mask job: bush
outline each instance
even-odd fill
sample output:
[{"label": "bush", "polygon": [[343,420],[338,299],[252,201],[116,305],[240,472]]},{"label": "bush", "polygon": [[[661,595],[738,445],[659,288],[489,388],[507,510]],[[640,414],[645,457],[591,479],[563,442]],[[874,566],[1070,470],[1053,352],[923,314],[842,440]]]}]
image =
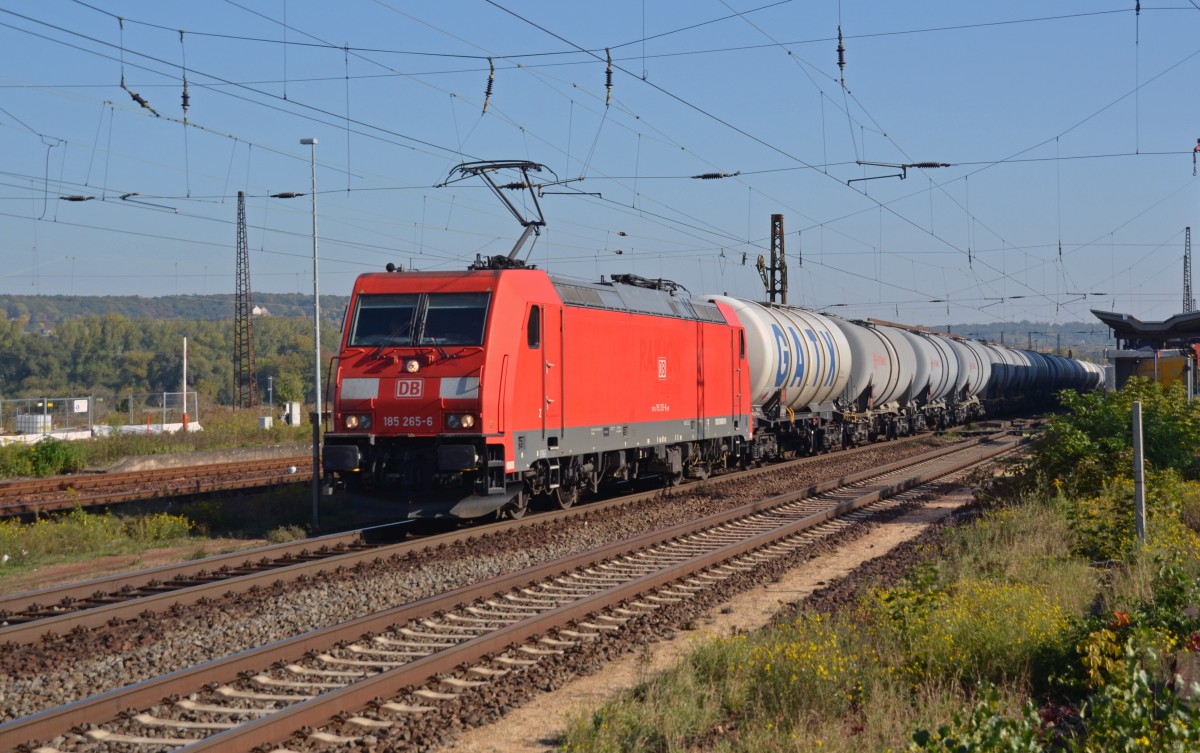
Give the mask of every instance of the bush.
[{"label": "bush", "polygon": [[693,749],[706,733],[721,721],[720,688],[705,683],[699,676],[684,669],[674,669],[639,685],[593,712],[577,714],[569,723],[561,744],[561,750],[618,753],[625,751],[660,751]]},{"label": "bush", "polygon": [[1099,495],[1107,482],[1119,475],[1130,475],[1132,466],[1132,403],[1139,400],[1142,405],[1144,450],[1147,464],[1159,470],[1172,469],[1186,478],[1200,477],[1195,451],[1200,447],[1200,401],[1187,401],[1183,384],[1164,387],[1150,380],[1134,378],[1119,392],[1095,391],[1083,394],[1067,391],[1060,393],[1060,400],[1067,413],[1052,418],[1045,434],[1035,445],[1034,455],[1025,473],[1026,488],[1031,491],[1053,488],[1069,496]]},{"label": "bush", "polygon": [[0,446],[0,478],[11,478],[32,476],[34,472],[32,461],[32,455],[29,447],[25,445],[12,444]]},{"label": "bush", "polygon": [[954,713],[951,724],[940,726],[935,733],[921,728],[914,735],[908,751],[932,751],[950,753],[970,752],[975,753],[1041,753],[1046,749],[1041,740],[1041,721],[1037,708],[1031,703],[1027,704],[1020,719],[1009,719],[1000,711],[998,694],[994,688],[985,686],[968,715]]},{"label": "bush", "polygon": [[64,515],[42,518],[25,525],[14,519],[0,520],[0,573],[4,568],[29,567],[85,556],[91,557],[130,551],[142,551],[154,543],[187,539],[192,523],[182,516],[160,514],[124,519],[110,513],[94,514],[77,508]]},{"label": "bush", "polygon": [[305,529],[297,525],[285,525],[269,530],[266,534],[266,539],[272,543],[284,543],[304,539],[307,535]]},{"label": "bush", "polygon": [[787,718],[798,710],[821,715],[841,715],[862,700],[863,675],[875,661],[860,652],[861,641],[851,625],[831,625],[828,618],[814,612],[803,612],[791,622],[777,628],[753,647],[743,670],[747,678],[746,693],[750,703],[772,717]]},{"label": "bush", "polygon": [[31,447],[31,464],[35,476],[42,477],[81,470],[83,466],[81,455],[77,445],[51,437],[45,437]]},{"label": "bush", "polygon": [[127,535],[136,542],[145,544],[187,538],[193,527],[193,523],[183,516],[160,513],[124,520]]},{"label": "bush", "polygon": [[1108,683],[1085,703],[1082,715],[1087,730],[1085,750],[1106,751],[1195,751],[1200,744],[1200,708],[1194,698],[1188,699],[1162,681],[1153,679],[1153,667],[1161,662],[1156,650],[1131,638],[1124,646],[1124,664],[1115,681]]},{"label": "bush", "polygon": [[942,679],[971,681],[1029,677],[1039,673],[1041,656],[1058,650],[1068,633],[1071,622],[1062,606],[1051,601],[1042,589],[1030,585],[983,580],[964,580],[940,590],[931,590],[922,584],[906,584],[896,589],[877,591],[867,605],[867,614],[885,642],[900,647],[905,657],[906,669],[914,680]]},{"label": "bush", "polygon": [[1117,479],[1106,484],[1099,494],[1063,502],[1063,510],[1072,528],[1072,549],[1074,553],[1095,562],[1126,559],[1133,551],[1136,543],[1133,482],[1128,479]]},{"label": "bush", "polygon": [[1196,532],[1200,533],[1200,484],[1190,483],[1184,490],[1180,504],[1180,518],[1182,522]]}]

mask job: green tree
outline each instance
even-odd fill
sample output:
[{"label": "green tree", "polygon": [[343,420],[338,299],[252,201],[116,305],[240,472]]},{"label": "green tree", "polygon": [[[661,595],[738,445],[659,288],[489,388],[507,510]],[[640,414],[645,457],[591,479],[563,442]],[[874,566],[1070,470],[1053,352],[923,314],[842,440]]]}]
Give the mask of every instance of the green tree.
[{"label": "green tree", "polygon": [[306,387],[303,380],[298,373],[293,371],[280,374],[274,381],[274,391],[276,402],[281,403],[293,401],[304,401]]}]

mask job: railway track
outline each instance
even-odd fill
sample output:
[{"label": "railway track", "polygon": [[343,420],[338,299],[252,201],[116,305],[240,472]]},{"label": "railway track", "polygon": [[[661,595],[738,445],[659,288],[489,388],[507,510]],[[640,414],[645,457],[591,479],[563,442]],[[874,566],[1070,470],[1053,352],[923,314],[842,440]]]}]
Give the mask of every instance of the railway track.
[{"label": "railway track", "polygon": [[284,483],[308,483],[311,479],[312,455],[264,460],[239,461],[127,472],[75,474],[48,478],[0,482],[0,517],[50,512],[65,509],[210,493],[214,492],[268,487]]},{"label": "railway track", "polygon": [[182,564],[174,564],[33,591],[0,596],[0,644],[33,642],[48,634],[63,634],[77,629],[99,627],[113,620],[125,620],[152,609],[175,605],[187,605],[234,590],[248,590],[280,579],[282,570],[287,570],[287,577],[297,578],[329,567],[327,560],[370,550],[395,537],[394,526],[388,525],[341,533],[210,557]]},{"label": "railway track", "polygon": [[438,718],[445,704],[461,704],[473,696],[485,696],[582,648],[627,631],[645,629],[663,614],[717,592],[777,560],[795,555],[815,539],[890,504],[887,499],[1015,448],[1019,439],[999,435],[740,507],[489,580],[35,714],[0,726],[0,749],[10,749],[31,740],[46,741],[41,751],[124,750],[131,744],[189,750],[244,750],[290,742],[294,749],[331,744],[356,745],[381,735],[401,745],[410,738],[405,730],[425,717]]},{"label": "railway track", "polygon": [[[97,628],[113,622],[131,620],[149,610],[161,610],[267,586],[282,580],[295,580],[338,568],[351,568],[368,561],[407,556],[427,548],[460,543],[479,534],[480,528],[468,528],[437,536],[398,542],[405,532],[401,525],[385,525],[294,542],[265,546],[259,548],[33,591],[0,596],[0,644],[29,644],[49,636],[64,635],[75,630]],[[662,494],[662,490],[654,490],[488,527],[488,531],[499,531],[636,504]],[[820,457],[795,460],[737,474],[711,478],[702,483],[713,486],[820,462]],[[838,454],[847,458],[873,449],[865,446]],[[674,489],[684,493],[698,482],[690,482]],[[939,451],[952,452],[952,446]]]}]

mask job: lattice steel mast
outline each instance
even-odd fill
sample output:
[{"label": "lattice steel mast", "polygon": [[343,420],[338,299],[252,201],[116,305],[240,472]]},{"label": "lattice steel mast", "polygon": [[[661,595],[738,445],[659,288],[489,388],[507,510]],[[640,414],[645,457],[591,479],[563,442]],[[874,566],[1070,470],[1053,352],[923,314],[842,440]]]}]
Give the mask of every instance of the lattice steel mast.
[{"label": "lattice steel mast", "polygon": [[252,309],[244,192],[239,191],[237,213],[237,251],[235,319],[234,326],[234,374],[236,383],[237,407],[254,408],[259,403],[253,330]]},{"label": "lattice steel mast", "polygon": [[1184,267],[1183,313],[1188,313],[1196,311],[1196,302],[1193,296],[1190,227],[1185,227],[1185,234]]},{"label": "lattice steel mast", "polygon": [[765,258],[760,254],[757,260],[757,267],[765,287],[769,302],[787,304],[787,267],[784,244],[783,214],[771,214],[770,243],[771,260],[768,268]]}]

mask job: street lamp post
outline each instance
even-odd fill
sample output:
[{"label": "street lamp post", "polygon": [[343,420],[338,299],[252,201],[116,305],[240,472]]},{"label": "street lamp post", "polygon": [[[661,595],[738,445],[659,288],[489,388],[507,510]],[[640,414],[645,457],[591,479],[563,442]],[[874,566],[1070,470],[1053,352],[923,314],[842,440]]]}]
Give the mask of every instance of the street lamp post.
[{"label": "street lamp post", "polygon": [[319,505],[321,480],[320,447],[323,405],[321,379],[320,332],[320,313],[318,271],[318,243],[317,220],[315,157],[316,138],[305,138],[300,140],[301,145],[310,145],[311,149],[312,244],[313,249],[314,343],[314,381],[315,411],[313,416],[312,505],[312,517],[314,530],[319,528]]}]

